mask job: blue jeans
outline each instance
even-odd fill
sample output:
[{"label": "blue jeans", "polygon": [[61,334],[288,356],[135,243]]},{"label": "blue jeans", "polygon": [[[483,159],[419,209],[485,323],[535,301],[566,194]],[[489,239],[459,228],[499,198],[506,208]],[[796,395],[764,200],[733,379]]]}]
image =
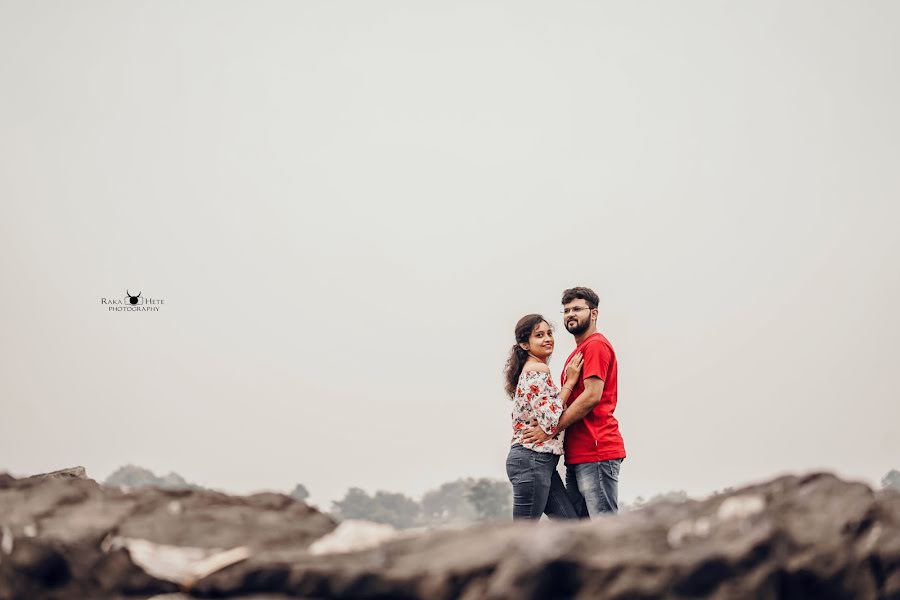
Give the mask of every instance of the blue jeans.
[{"label": "blue jeans", "polygon": [[515,443],[510,449],[506,463],[507,473],[513,488],[513,519],[539,519],[545,512],[550,518],[567,519],[577,519],[578,515],[556,470],[559,459],[558,455],[533,451]]},{"label": "blue jeans", "polygon": [[572,503],[581,518],[594,518],[604,515],[610,515],[618,512],[618,483],[620,467],[623,459],[613,459],[601,461],[566,466],[566,488]]}]

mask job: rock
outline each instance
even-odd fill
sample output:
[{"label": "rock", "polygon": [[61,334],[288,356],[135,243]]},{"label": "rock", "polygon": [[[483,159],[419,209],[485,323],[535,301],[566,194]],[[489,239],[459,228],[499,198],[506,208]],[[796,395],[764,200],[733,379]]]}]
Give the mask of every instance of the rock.
[{"label": "rock", "polygon": [[784,598],[898,598],[900,555],[900,495],[874,492],[865,485],[845,482],[825,473],[802,477],[786,477],[701,501],[663,502],[638,511],[594,522],[513,523],[453,531],[438,531],[394,541],[359,553],[311,556],[293,564],[260,564],[252,560],[209,576],[194,589],[196,593],[231,595],[261,591],[292,593],[321,598],[604,598],[608,599],[653,598],[779,599]]},{"label": "rock", "polygon": [[79,466],[42,474],[36,475],[26,479],[35,480],[60,479],[87,479],[86,471],[84,467]]},{"label": "rock", "polygon": [[193,580],[254,554],[264,561],[287,558],[304,553],[310,544],[336,528],[336,522],[316,510],[285,495],[268,493],[238,497],[210,491],[144,489],[128,492],[99,485],[91,479],[36,476],[20,479],[0,474],[0,599],[114,598],[120,595],[144,597],[179,591],[179,584],[189,587]]},{"label": "rock", "polygon": [[124,538],[118,536],[104,540],[100,548],[105,552],[125,547],[132,562],[148,574],[157,578],[179,584],[183,588],[190,588],[198,580],[235,563],[245,560],[250,554],[249,548],[242,546],[227,550],[158,544],[141,539]]},{"label": "rock", "polygon": [[[873,490],[862,484],[843,481],[829,474],[788,476],[702,500],[654,503],[646,508],[597,521],[494,524],[465,529],[412,532],[375,531],[367,524],[349,524],[342,533],[328,517],[280,493],[237,497],[206,491],[144,490],[126,493],[82,479],[0,479],[0,524],[13,538],[11,554],[0,551],[0,599],[151,598],[170,600],[206,597],[281,600],[288,598],[351,599],[597,598],[610,600],[667,598],[760,599],[900,599],[900,493]],[[175,571],[161,571],[146,562],[160,560]],[[171,577],[171,573],[189,573],[189,578]]]},{"label": "rock", "polygon": [[403,535],[400,531],[390,525],[359,520],[347,520],[340,523],[335,530],[314,542],[309,549],[311,554],[318,555],[355,552],[378,546]]}]

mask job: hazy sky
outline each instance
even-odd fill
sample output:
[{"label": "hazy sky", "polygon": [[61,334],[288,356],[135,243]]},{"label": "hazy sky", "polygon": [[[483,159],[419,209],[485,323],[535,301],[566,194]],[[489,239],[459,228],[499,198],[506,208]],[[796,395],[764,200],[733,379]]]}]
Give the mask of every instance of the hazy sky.
[{"label": "hazy sky", "polygon": [[[0,469],[23,475],[82,464],[98,480],[129,462],[229,491],[289,490],[299,481],[325,506],[352,486],[417,494],[464,475],[504,478],[512,407],[503,394],[502,369],[516,320],[528,312],[543,312],[561,327],[552,367],[557,374],[574,343],[561,326],[558,297],[566,286],[589,285],[601,295],[600,325],[619,355],[619,418],[629,457],[622,466],[621,499],[679,489],[698,494],[783,473],[825,468],[875,484],[890,468],[900,468],[900,402],[896,375],[900,349],[900,75],[900,2],[504,2],[24,1],[0,1]],[[122,298],[127,290],[165,301],[156,313],[108,312],[100,298]]]}]

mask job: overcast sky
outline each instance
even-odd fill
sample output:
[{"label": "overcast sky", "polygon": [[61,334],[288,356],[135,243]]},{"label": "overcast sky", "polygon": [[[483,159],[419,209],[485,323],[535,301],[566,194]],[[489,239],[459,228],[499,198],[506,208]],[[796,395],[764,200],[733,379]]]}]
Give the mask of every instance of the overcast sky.
[{"label": "overcast sky", "polygon": [[[621,500],[682,488],[695,495],[784,473],[826,469],[874,484],[891,468],[900,468],[900,401],[896,376],[900,349],[900,110],[900,4],[893,2],[502,2],[28,1],[0,3],[0,470],[27,475],[81,464],[98,480],[128,462],[228,491],[288,490],[301,481],[324,506],[353,486],[418,494],[461,476],[505,477],[511,406],[503,393],[502,370],[517,319],[541,311],[559,326],[554,374],[574,345],[558,314],[561,290],[580,284],[601,296],[599,328],[612,341],[619,359],[619,420],[629,456],[621,468]],[[163,301],[158,312],[109,312],[100,298],[122,299],[127,291]]]}]

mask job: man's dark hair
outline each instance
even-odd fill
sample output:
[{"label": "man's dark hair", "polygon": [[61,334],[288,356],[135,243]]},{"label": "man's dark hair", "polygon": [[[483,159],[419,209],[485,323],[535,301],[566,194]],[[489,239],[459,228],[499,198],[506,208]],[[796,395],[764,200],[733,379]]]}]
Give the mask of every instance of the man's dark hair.
[{"label": "man's dark hair", "polygon": [[594,291],[589,288],[583,287],[574,287],[563,291],[561,303],[564,305],[576,299],[584,299],[591,309],[596,309],[599,304],[599,297]]}]

